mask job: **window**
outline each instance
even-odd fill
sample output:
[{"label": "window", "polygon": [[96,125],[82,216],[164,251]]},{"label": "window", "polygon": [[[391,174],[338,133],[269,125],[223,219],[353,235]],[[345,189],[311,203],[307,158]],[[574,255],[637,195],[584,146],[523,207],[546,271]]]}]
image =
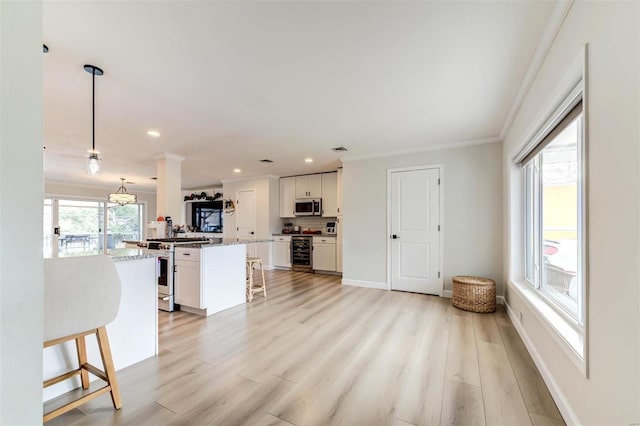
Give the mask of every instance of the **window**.
[{"label": "window", "polygon": [[524,277],[556,311],[568,319],[577,330],[583,330],[585,313],[583,303],[585,290],[584,257],[585,236],[583,229],[584,222],[584,157],[582,91],[580,84],[552,117],[545,128],[516,158],[516,163],[522,168],[524,180],[524,242],[525,246]]},{"label": "window", "polygon": [[63,199],[49,198],[44,200],[44,253],[46,257],[77,253],[101,251],[105,249],[124,248],[126,240],[142,240],[143,209],[141,204],[131,204],[122,206],[101,201],[74,199]]}]

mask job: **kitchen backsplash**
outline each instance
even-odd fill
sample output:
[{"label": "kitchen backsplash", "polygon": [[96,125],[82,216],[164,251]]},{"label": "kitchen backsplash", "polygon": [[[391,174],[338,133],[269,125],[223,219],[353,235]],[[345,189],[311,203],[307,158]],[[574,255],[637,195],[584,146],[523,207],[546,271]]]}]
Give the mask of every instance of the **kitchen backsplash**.
[{"label": "kitchen backsplash", "polygon": [[290,223],[295,226],[296,225],[301,227],[301,229],[305,229],[309,228],[312,230],[324,230],[327,222],[334,221],[336,220],[336,218],[328,217],[299,217],[295,218],[290,218],[282,219],[283,228],[285,223]]}]

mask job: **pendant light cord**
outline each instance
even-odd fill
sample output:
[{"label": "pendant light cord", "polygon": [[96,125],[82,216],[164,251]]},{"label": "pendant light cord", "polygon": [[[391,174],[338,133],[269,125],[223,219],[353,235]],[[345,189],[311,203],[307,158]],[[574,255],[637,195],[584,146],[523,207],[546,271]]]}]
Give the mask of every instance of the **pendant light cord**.
[{"label": "pendant light cord", "polygon": [[95,71],[96,73],[95,66],[92,71],[92,149],[95,154]]}]

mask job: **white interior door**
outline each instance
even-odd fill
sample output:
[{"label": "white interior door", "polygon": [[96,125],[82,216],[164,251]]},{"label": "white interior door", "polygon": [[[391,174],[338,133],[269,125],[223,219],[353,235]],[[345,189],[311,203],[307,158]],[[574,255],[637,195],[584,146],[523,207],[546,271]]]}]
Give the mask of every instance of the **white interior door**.
[{"label": "white interior door", "polygon": [[399,171],[391,173],[391,233],[390,237],[391,263],[391,289],[428,294],[440,295],[442,288],[439,268],[440,262],[440,212],[439,169],[423,169],[421,170]]},{"label": "white interior door", "polygon": [[[236,208],[235,212],[236,216],[237,238],[247,240],[256,240],[256,193],[254,189],[248,190],[238,190],[236,193]],[[256,244],[247,244],[247,255],[254,257],[257,255],[257,251]]]}]

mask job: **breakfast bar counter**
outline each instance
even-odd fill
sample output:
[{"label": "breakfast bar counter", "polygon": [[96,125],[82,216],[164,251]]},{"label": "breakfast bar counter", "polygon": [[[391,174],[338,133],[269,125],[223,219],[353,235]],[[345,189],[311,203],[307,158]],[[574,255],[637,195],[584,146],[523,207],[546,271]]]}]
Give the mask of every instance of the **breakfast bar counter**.
[{"label": "breakfast bar counter", "polygon": [[[121,282],[121,298],[119,311],[116,318],[107,328],[115,369],[119,370],[147,358],[154,356],[158,353],[158,317],[156,275],[157,257],[161,253],[150,253],[135,249],[117,249],[106,252],[112,257]],[[77,366],[77,358],[75,346],[72,341],[66,343],[46,348],[43,357],[43,381]],[[55,384],[44,389],[43,400],[48,400],[80,386],[79,377]],[[92,365],[102,366],[96,339],[90,336],[86,339],[88,360]],[[89,256],[103,253],[102,252],[85,252],[75,256]],[[69,304],[74,302],[70,299]]]}]

